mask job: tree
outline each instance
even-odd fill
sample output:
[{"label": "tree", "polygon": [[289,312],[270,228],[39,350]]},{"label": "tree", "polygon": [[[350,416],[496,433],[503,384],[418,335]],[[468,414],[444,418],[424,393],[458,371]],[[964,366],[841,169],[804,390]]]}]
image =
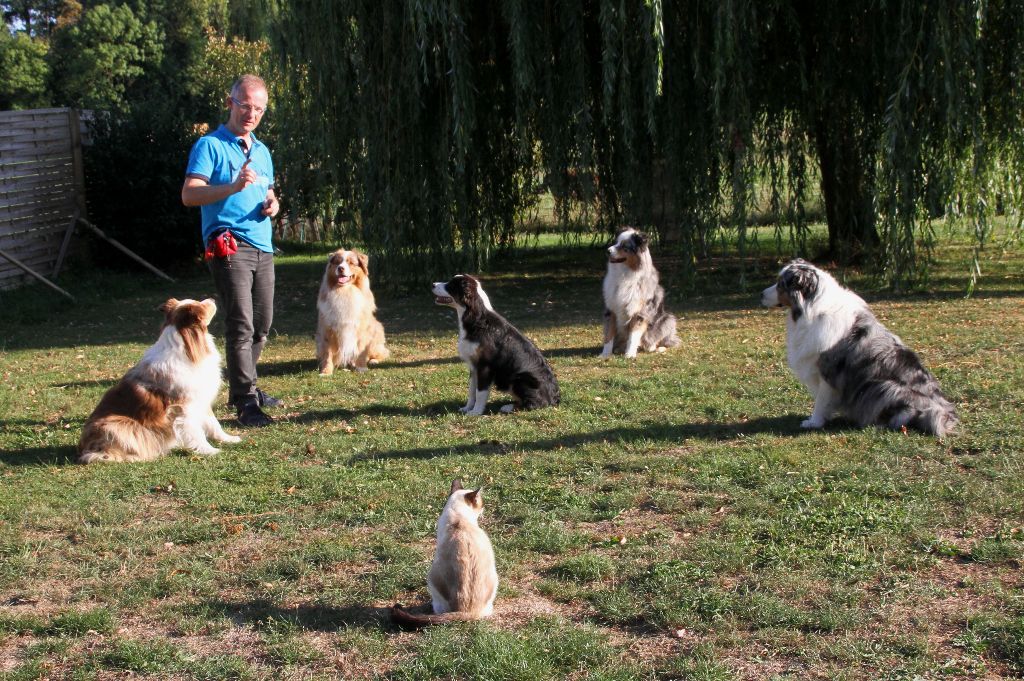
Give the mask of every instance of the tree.
[{"label": "tree", "polygon": [[0,110],[25,109],[43,107],[49,104],[48,84],[49,70],[47,59],[47,44],[22,33],[11,36],[4,30],[0,30],[0,73],[5,74],[0,80]]},{"label": "tree", "polygon": [[127,92],[147,70],[158,67],[163,57],[163,31],[152,21],[143,23],[127,5],[100,4],[84,11],[79,22],[60,29],[55,34],[52,48],[54,80],[60,101],[76,107],[125,110],[128,106]]},{"label": "tree", "polygon": [[758,190],[766,188],[782,225],[776,235],[796,253],[808,254],[807,206],[819,181],[829,228],[829,258],[872,264],[892,286],[911,285],[926,276],[934,214],[973,220],[980,248],[995,206],[1020,213],[1023,202],[1017,180],[1024,176],[1024,87],[1021,82],[1024,0],[814,2],[810,0],[697,0],[622,2],[611,0],[510,0],[500,3],[441,0],[407,2],[279,0],[272,3],[272,34],[294,96],[289,123],[300,129],[325,186],[331,185],[338,214],[353,217],[359,233],[396,276],[423,276],[482,264],[493,247],[507,242],[516,215],[534,199],[534,179],[541,176],[562,205],[588,207],[600,230],[624,221],[639,221],[676,245],[685,263],[706,253],[713,235],[731,230],[744,253],[751,241],[746,230]]}]

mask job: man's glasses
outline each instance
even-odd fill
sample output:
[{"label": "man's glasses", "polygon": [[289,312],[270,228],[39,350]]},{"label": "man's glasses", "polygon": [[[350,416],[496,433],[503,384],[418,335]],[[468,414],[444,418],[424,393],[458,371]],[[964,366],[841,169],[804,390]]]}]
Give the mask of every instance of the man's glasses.
[{"label": "man's glasses", "polygon": [[263,115],[267,110],[266,108],[242,103],[234,97],[232,95],[230,98],[235,105],[245,114],[253,113],[259,116]]}]

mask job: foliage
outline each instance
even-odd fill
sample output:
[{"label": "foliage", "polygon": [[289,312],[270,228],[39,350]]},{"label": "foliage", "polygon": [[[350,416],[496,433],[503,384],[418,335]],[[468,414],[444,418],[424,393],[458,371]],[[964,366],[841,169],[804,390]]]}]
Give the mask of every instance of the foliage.
[{"label": "foliage", "polygon": [[[286,123],[306,136],[290,135],[319,185],[295,197],[298,214],[319,214],[382,255],[389,275],[416,279],[485,264],[494,247],[509,243],[513,223],[534,203],[539,180],[552,192],[564,223],[575,217],[603,232],[624,221],[649,226],[688,263],[710,254],[715,238],[730,233],[739,240],[741,260],[755,243],[747,234],[753,208],[765,199],[781,224],[773,238],[790,252],[872,264],[892,287],[921,284],[931,264],[932,218],[948,213],[973,223],[977,249],[985,246],[992,217],[1003,210],[1021,216],[1024,90],[1020,78],[1024,9],[1022,0],[976,0],[964,3],[816,3],[799,0],[765,3],[754,0],[621,3],[613,0],[556,0],[546,3],[405,2],[275,0],[271,32],[295,98]],[[807,209],[819,181],[830,231],[827,253],[807,251]]]},{"label": "foliage", "polygon": [[[182,205],[180,194],[188,154],[196,136],[192,121],[178,112],[166,109],[161,100],[136,102],[131,115],[122,116],[99,112],[92,125],[93,144],[84,153],[86,176],[86,194],[90,219],[111,236],[152,263],[163,266],[181,262],[201,252],[198,214]],[[109,267],[136,267],[104,242],[93,240],[93,254],[97,263]]]},{"label": "foliage", "polygon": [[144,22],[126,5],[101,4],[88,9],[83,13],[80,21],[56,32],[52,49],[55,82],[58,86],[60,99],[69,105],[81,108],[110,109],[123,112],[129,105],[128,93],[134,82],[149,70],[159,66],[163,56],[164,32],[153,22]]},{"label": "foliage", "polygon": [[49,101],[48,85],[49,67],[47,60],[48,44],[21,33],[12,36],[0,28],[0,73],[5,74],[0,81],[0,110],[40,108],[48,105]]}]

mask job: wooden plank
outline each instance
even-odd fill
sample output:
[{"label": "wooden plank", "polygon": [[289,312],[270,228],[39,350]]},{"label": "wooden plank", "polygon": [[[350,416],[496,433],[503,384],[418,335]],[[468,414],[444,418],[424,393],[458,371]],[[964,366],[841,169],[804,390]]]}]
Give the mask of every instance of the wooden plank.
[{"label": "wooden plank", "polygon": [[79,133],[81,125],[78,110],[73,108],[68,111],[69,141],[70,149],[72,156],[72,163],[74,183],[73,198],[77,214],[83,218],[88,218],[85,188],[84,165],[82,153],[82,141]]},{"label": "wooden plank", "polygon": [[57,139],[32,140],[0,144],[0,160],[10,161],[22,158],[30,159],[43,156],[47,157],[61,155],[70,156],[67,137]]},{"label": "wooden plank", "polygon": [[79,218],[79,213],[77,209],[69,222],[65,231],[51,275],[51,278],[56,279],[59,275],[61,269]]},{"label": "wooden plank", "polygon": [[49,108],[45,109],[39,109],[8,111],[0,112],[0,123],[25,120],[39,120],[57,116],[66,115],[67,108]]},{"label": "wooden plank", "polygon": [[65,197],[70,201],[74,201],[75,186],[66,182],[52,182],[45,185],[34,186],[24,191],[0,191],[0,208],[7,206],[23,206],[42,201],[47,201],[51,199]]},{"label": "wooden plank", "polygon": [[0,201],[14,202],[35,196],[65,192],[69,191],[69,186],[73,186],[69,181],[60,182],[56,175],[50,182],[41,182],[35,177],[23,184],[0,185]]},{"label": "wooden plank", "polygon": [[30,177],[41,173],[52,172],[58,169],[70,166],[70,159],[46,159],[24,160],[16,162],[8,162],[0,163],[0,182],[14,181],[22,177]]},{"label": "wooden plank", "polygon": [[50,196],[63,195],[73,190],[73,184],[69,182],[49,182],[33,186],[23,187],[14,186],[7,188],[0,186],[0,206],[21,204]]},{"label": "wooden plank", "polygon": [[46,216],[46,219],[29,220],[27,219],[9,222],[0,222],[0,240],[10,236],[34,233],[57,228],[65,224],[70,214],[65,216],[57,214],[50,216]]},{"label": "wooden plank", "polygon": [[51,240],[56,241],[63,233],[67,226],[67,222],[63,223],[55,223],[44,228],[36,231],[7,235],[0,237],[0,247],[11,252],[17,252],[22,249],[31,248],[36,246],[41,243],[49,243]]},{"label": "wooden plank", "polygon": [[67,137],[67,126],[47,122],[46,124],[18,125],[0,127],[0,146],[13,143],[37,139],[62,139]]},{"label": "wooden plank", "polygon": [[34,235],[46,231],[60,228],[60,225],[67,224],[69,215],[57,215],[55,214],[44,219],[34,220],[20,220],[8,223],[0,222],[0,244],[5,240],[26,235]]},{"label": "wooden plank", "polygon": [[0,250],[0,255],[8,260],[51,288],[59,292],[73,301],[75,299],[68,292],[48,280],[40,274],[12,255]]},{"label": "wooden plank", "polygon": [[42,216],[57,213],[70,217],[75,206],[72,196],[66,195],[58,198],[39,202],[14,206],[0,206],[0,222],[15,222],[21,219],[36,216]]},{"label": "wooden plank", "polygon": [[66,184],[73,181],[70,164],[47,169],[43,173],[12,178],[0,179],[0,191],[7,191],[15,189],[31,189],[44,187],[54,184]]},{"label": "wooden plank", "polygon": [[[51,241],[32,248],[24,248],[19,251],[13,251],[4,245],[0,245],[0,249],[14,256],[34,269],[41,271],[49,271],[53,268],[56,257],[57,248],[60,242],[55,239]],[[3,264],[3,260],[0,260],[0,264]]]},{"label": "wooden plank", "polygon": [[0,140],[0,152],[4,157],[26,150],[36,151],[41,150],[61,150],[68,151],[67,147],[69,136],[67,133],[60,135],[38,135],[33,138],[25,140]]},{"label": "wooden plank", "polygon": [[85,219],[80,219],[79,223],[87,228],[127,255],[135,261],[159,276],[171,282],[176,281],[116,240],[108,236],[100,229]]}]

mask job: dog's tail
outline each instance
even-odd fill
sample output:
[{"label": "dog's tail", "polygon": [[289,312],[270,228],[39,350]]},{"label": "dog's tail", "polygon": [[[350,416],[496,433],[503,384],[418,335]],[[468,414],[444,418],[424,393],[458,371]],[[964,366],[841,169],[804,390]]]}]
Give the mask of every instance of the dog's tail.
[{"label": "dog's tail", "polygon": [[444,624],[461,621],[469,621],[479,619],[478,615],[465,611],[457,611],[440,614],[432,614],[416,615],[405,610],[401,604],[395,604],[391,610],[392,621],[401,628],[412,629],[417,629],[436,624]]},{"label": "dog's tail", "polygon": [[660,348],[672,348],[678,346],[681,342],[677,334],[677,321],[675,316],[670,313],[664,312],[648,327],[641,342],[646,351],[654,351]]},{"label": "dog's tail", "polygon": [[84,464],[105,462],[110,463],[153,460],[159,457],[168,450],[173,442],[173,434],[148,428],[126,417],[112,416],[87,423],[79,443],[77,462]]}]

